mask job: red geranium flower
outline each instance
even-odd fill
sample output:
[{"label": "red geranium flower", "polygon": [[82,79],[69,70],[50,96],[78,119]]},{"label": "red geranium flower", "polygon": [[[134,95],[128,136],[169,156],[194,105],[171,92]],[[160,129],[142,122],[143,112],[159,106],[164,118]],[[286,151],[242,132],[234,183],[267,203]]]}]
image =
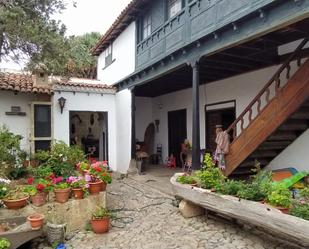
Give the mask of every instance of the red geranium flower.
[{"label": "red geranium flower", "polygon": [[35,178],[31,177],[27,179],[27,183],[30,185],[32,185],[34,181],[34,179]]},{"label": "red geranium flower", "polygon": [[37,184],[36,189],[40,192],[42,192],[44,189],[45,188],[43,184]]}]

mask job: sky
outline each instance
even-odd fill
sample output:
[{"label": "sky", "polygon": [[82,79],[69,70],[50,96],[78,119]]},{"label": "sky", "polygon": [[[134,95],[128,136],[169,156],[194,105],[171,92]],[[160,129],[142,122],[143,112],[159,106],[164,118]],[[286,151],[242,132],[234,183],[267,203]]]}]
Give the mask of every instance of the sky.
[{"label": "sky", "polygon": [[[124,8],[128,5],[131,0],[112,0],[114,1],[106,0],[74,0],[76,3],[76,7],[73,6],[72,1],[67,1],[67,9],[63,11],[63,13],[55,15],[55,19],[61,20],[67,27],[67,35],[81,35],[85,33],[95,31],[104,34]],[[19,65],[15,63],[11,62],[6,62],[4,61],[0,63],[0,68],[4,68],[20,70],[23,66],[23,64]]]}]

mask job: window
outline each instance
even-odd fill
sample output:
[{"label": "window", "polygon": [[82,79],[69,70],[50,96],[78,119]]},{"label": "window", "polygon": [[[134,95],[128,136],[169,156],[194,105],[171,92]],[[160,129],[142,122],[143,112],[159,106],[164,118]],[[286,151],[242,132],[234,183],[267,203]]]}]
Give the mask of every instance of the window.
[{"label": "window", "polygon": [[147,15],[149,16],[145,16],[143,19],[143,39],[144,39],[148,38],[151,34],[151,15]]},{"label": "window", "polygon": [[181,11],[182,7],[182,0],[168,0],[168,17],[171,18],[178,14]]},{"label": "window", "polygon": [[113,60],[112,62],[112,45],[109,45],[104,52],[105,62],[105,67],[110,66],[108,65],[112,64]]},{"label": "window", "polygon": [[34,149],[34,151],[42,150],[46,150],[49,149],[52,138],[51,111],[51,104],[49,103],[37,103],[37,102],[32,104],[32,117],[33,127],[32,134],[33,134],[32,138]]}]

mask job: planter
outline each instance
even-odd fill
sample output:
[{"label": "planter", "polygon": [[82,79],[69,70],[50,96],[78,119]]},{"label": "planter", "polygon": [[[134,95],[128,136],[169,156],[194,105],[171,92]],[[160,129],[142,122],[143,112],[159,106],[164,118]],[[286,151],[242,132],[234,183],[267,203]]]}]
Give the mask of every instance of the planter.
[{"label": "planter", "polygon": [[60,243],[64,242],[65,237],[66,233],[66,224],[56,224],[50,223],[48,222],[46,226],[46,233],[48,241],[51,245],[52,245],[56,243]]},{"label": "planter", "polygon": [[106,191],[107,184],[106,183],[102,181],[101,186],[101,191]]},{"label": "planter", "polygon": [[76,188],[74,189],[73,187],[72,192],[72,194],[75,199],[83,199],[84,197],[84,192],[82,188]]},{"label": "planter", "polygon": [[70,196],[70,191],[72,191],[68,188],[69,189],[54,189],[55,197],[55,201],[60,203],[64,203],[67,202]]},{"label": "planter", "polygon": [[12,209],[16,210],[24,207],[27,205],[27,200],[28,202],[29,197],[25,197],[17,200],[9,200],[3,199],[3,202],[8,209]]},{"label": "planter", "polygon": [[44,192],[40,192],[38,193],[30,198],[33,205],[37,207],[41,206],[45,204],[46,204],[47,200],[48,193]]},{"label": "planter", "polygon": [[27,219],[30,223],[32,228],[32,230],[37,230],[41,229],[42,225],[43,227],[44,215],[40,214],[34,214],[29,216],[28,215]]},{"label": "planter", "polygon": [[289,208],[279,207],[274,207],[276,208],[281,211],[281,212],[285,214],[289,214]]},{"label": "planter", "polygon": [[108,216],[107,218],[99,219],[93,219],[91,220],[91,224],[93,232],[98,234],[107,233],[109,231],[109,227],[110,219]]},{"label": "planter", "polygon": [[102,184],[103,182],[101,181],[97,181],[99,182],[89,183],[89,193],[92,195],[99,194],[102,190]]}]

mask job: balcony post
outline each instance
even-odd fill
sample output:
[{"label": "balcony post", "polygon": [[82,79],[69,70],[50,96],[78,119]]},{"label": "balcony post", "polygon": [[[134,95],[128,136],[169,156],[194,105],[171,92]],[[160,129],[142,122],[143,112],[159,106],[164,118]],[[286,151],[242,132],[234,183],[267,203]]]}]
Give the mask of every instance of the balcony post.
[{"label": "balcony post", "polygon": [[133,87],[131,90],[131,158],[133,159],[135,158],[136,150],[136,127],[135,123],[136,117],[135,118],[136,114],[135,97],[135,92]]},{"label": "balcony post", "polygon": [[199,100],[199,85],[200,81],[199,76],[199,60],[195,58],[190,64],[192,68],[192,105],[193,111],[192,109],[193,117],[192,115],[193,120],[192,125],[192,170],[196,170],[200,169],[200,162],[201,164],[200,157],[200,121]]}]

